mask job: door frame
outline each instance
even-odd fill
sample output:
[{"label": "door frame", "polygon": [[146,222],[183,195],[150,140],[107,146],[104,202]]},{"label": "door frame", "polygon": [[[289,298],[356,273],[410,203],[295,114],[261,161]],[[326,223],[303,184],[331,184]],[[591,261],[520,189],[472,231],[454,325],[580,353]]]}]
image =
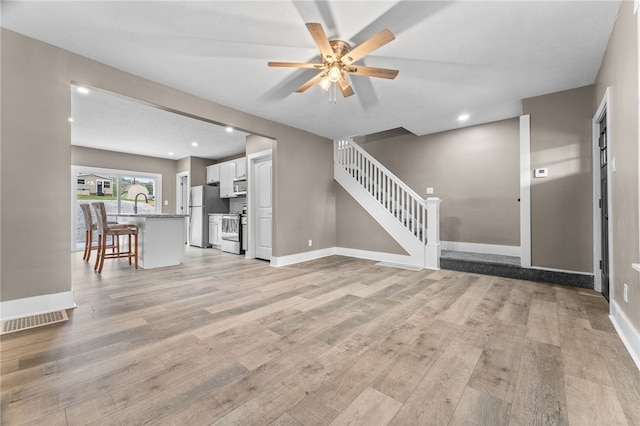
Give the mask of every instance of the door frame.
[{"label": "door frame", "polygon": [[[592,119],[592,164],[593,186],[593,261],[594,291],[602,292],[602,285],[599,261],[601,260],[602,245],[601,242],[601,221],[599,203],[601,195],[600,184],[600,153],[599,142],[600,128],[599,124],[602,118],[606,113],[606,121],[607,155],[609,166],[607,169],[607,186],[608,192],[607,205],[609,217],[614,217],[613,207],[611,200],[611,185],[612,175],[615,169],[615,160],[611,154],[612,149],[611,128],[611,115],[610,88],[607,87],[597,110]],[[615,271],[613,267],[613,238],[612,221],[610,220],[608,225],[609,255],[609,300],[613,298],[614,286],[611,284],[615,282],[614,277]]]},{"label": "door frame", "polygon": [[530,115],[526,114],[519,117],[520,176],[520,190],[519,194],[520,208],[520,251],[521,267],[526,268],[531,268],[531,191],[530,130]]},{"label": "door frame", "polygon": [[[257,226],[256,215],[257,195],[256,190],[254,171],[255,163],[269,158],[273,163],[272,149],[266,150],[247,155],[247,204],[248,219],[247,223],[248,227],[248,236],[249,240],[245,254],[246,259],[255,259],[255,247]],[[274,168],[272,163],[272,210],[273,208],[273,191],[274,185],[273,172]],[[274,235],[273,231],[276,214],[272,214],[272,236]],[[272,237],[272,259],[270,263],[273,261],[273,243],[274,239]]]},{"label": "door frame", "polygon": [[[190,227],[189,206],[190,202],[189,198],[190,194],[190,175],[189,171],[184,171],[182,172],[176,173],[176,214],[186,214],[187,216],[185,222],[185,241],[187,246],[189,243],[189,231]],[[181,182],[184,177],[186,177],[186,181],[187,201],[182,212],[179,211],[180,203],[179,205],[179,200],[181,200],[180,185]]]}]

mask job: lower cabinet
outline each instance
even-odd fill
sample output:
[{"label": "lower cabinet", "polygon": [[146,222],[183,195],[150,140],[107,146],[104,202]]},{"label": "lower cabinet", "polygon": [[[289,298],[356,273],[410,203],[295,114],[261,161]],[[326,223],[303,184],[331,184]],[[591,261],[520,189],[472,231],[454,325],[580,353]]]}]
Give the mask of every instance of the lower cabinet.
[{"label": "lower cabinet", "polygon": [[222,223],[222,214],[209,214],[209,243],[215,248],[220,248],[222,243],[221,233]]}]

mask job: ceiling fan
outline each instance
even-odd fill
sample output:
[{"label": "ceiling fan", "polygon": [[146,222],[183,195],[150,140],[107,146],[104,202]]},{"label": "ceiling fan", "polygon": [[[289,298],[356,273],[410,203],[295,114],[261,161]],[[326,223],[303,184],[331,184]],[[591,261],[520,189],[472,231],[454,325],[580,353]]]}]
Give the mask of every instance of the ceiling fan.
[{"label": "ceiling fan", "polygon": [[316,69],[320,72],[299,87],[295,92],[302,93],[317,83],[326,91],[333,85],[337,85],[344,97],[352,96],[354,93],[347,75],[363,76],[393,79],[398,75],[398,70],[361,66],[354,63],[373,51],[395,39],[393,33],[387,29],[381,31],[359,45],[352,49],[347,42],[340,40],[329,40],[320,23],[307,23],[306,25],[321,53],[322,63],[278,62],[268,61],[268,67],[287,67]]}]

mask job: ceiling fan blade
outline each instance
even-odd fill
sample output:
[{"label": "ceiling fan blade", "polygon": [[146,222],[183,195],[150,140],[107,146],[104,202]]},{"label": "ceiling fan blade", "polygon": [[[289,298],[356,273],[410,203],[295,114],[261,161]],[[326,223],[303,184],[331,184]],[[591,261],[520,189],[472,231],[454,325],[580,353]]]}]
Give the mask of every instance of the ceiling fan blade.
[{"label": "ceiling fan blade", "polygon": [[336,58],[333,50],[329,42],[329,40],[321,24],[317,23],[307,23],[306,25],[309,31],[320,51],[324,60],[328,62],[335,62]]},{"label": "ceiling fan blade", "polygon": [[340,58],[343,64],[348,65],[360,59],[373,51],[395,39],[395,37],[391,31],[387,29],[385,29],[368,39]]},{"label": "ceiling fan blade", "polygon": [[268,62],[268,67],[286,67],[301,68],[322,69],[324,65],[322,64],[309,63],[295,62],[283,62],[272,61]]},{"label": "ceiling fan blade", "polygon": [[398,75],[399,71],[397,70],[380,68],[363,66],[351,66],[345,68],[345,72],[355,75],[374,77],[390,79],[394,79]]},{"label": "ceiling fan blade", "polygon": [[307,90],[314,85],[318,83],[322,80],[324,73],[320,72],[302,85],[297,89],[296,90],[297,93],[301,93]]},{"label": "ceiling fan blade", "polygon": [[352,87],[346,77],[342,77],[337,83],[340,90],[344,98],[354,95],[354,91],[353,91]]}]

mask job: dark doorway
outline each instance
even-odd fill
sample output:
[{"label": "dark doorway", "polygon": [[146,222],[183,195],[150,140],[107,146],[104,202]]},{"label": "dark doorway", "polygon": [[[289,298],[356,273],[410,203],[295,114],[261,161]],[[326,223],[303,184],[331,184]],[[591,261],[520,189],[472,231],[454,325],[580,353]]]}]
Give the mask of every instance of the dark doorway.
[{"label": "dark doorway", "polygon": [[608,160],[606,114],[599,120],[599,141],[600,163],[600,189],[601,197],[599,201],[601,230],[600,229],[601,245],[601,256],[600,265],[601,273],[602,293],[607,300],[609,300],[609,247],[608,222],[609,218],[608,211]]}]

